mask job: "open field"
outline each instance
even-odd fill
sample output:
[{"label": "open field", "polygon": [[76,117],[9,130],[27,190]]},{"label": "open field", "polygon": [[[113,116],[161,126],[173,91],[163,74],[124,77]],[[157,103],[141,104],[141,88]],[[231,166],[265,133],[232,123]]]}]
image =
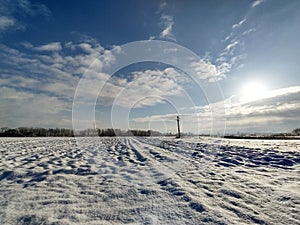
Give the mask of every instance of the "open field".
[{"label": "open field", "polygon": [[161,225],[232,224],[300,224],[300,142],[295,140],[240,140],[205,138],[193,138],[180,140],[169,138],[100,138],[77,138],[77,142],[71,138],[0,138],[0,224],[19,224],[34,225],[101,224]]}]

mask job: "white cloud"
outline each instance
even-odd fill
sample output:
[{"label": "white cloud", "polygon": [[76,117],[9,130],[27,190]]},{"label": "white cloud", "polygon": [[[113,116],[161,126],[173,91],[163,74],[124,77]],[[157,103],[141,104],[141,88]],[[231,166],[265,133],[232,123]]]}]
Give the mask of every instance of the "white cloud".
[{"label": "white cloud", "polygon": [[12,27],[15,23],[15,22],[14,18],[10,18],[5,16],[0,16],[0,31],[2,30],[6,30],[7,28]]},{"label": "white cloud", "polygon": [[193,62],[191,63],[191,67],[195,73],[197,78],[204,80],[208,80],[210,82],[215,82],[224,78],[226,73],[230,67],[229,65],[227,66],[226,64],[222,64],[219,66],[217,66],[208,61],[206,61],[202,59],[198,60],[200,61]]},{"label": "white cloud", "polygon": [[20,45],[28,49],[32,49],[34,46],[30,43],[26,41],[22,42],[21,41]]},{"label": "white cloud", "polygon": [[[244,46],[245,40],[244,38],[248,35],[257,30],[251,24],[246,22],[248,21],[249,15],[243,18],[238,22],[232,25],[230,33],[224,38],[223,42],[227,44],[217,58],[216,61],[220,63],[226,63],[230,66],[227,68],[232,68],[236,66],[238,67],[236,68],[242,68],[243,64],[240,60],[245,58],[245,54],[237,55],[236,54],[236,50],[240,47]],[[254,7],[263,2],[265,0],[258,0],[253,3]]]},{"label": "white cloud", "polygon": [[[112,51],[117,51],[117,46],[110,50],[105,50],[101,45],[97,44],[92,45],[88,43],[81,43],[77,44],[69,43],[63,45],[58,42],[49,43],[41,46],[35,46],[27,42],[25,42],[21,45],[34,51],[25,54],[25,53],[15,49],[9,48],[4,45],[0,46],[0,53],[2,57],[2,63],[21,71],[29,71],[29,74],[35,73],[36,74],[43,74],[43,76],[49,76],[54,79],[67,80],[74,78],[74,76],[82,76],[87,69],[91,70],[100,71],[102,67],[112,62],[114,58]],[[78,49],[84,50],[79,52]],[[81,49],[85,46],[85,50]]]},{"label": "white cloud", "polygon": [[[13,88],[2,87],[0,90],[1,99],[0,106],[0,120],[2,126],[16,127],[25,126],[39,126],[48,127],[54,126],[59,124],[61,126],[70,127],[71,123],[71,113],[71,109],[70,105],[56,97],[43,94],[39,94],[33,93],[27,91],[17,90]],[[67,110],[69,113],[65,113]]]},{"label": "white cloud", "polygon": [[[110,75],[101,76],[100,72],[102,67],[114,60],[111,50],[106,50],[98,44],[84,43],[77,43],[79,44],[69,43],[63,45],[59,43],[49,43],[42,46],[36,46],[24,41],[23,46],[32,50],[24,52],[16,49],[10,48],[4,45],[0,45],[0,68],[1,73],[0,82],[0,89],[10,93],[10,98],[14,98],[13,102],[9,102],[7,95],[3,96],[7,99],[2,101],[2,107],[1,115],[7,126],[19,126],[23,125],[36,126],[40,126],[42,120],[48,123],[44,126],[64,126],[70,119],[70,112],[75,91],[81,76],[88,70],[90,74],[94,74],[92,78],[98,82],[91,82],[92,86],[87,86],[88,91],[84,93],[88,99],[90,95],[97,94],[99,86],[92,89],[93,85],[106,80]],[[51,111],[48,106],[58,110],[54,116],[49,115]],[[60,117],[63,119],[65,124],[58,123]],[[119,47],[114,45],[114,51],[120,51]],[[45,112],[44,110],[49,111],[47,121],[47,116],[43,116]],[[18,109],[19,112],[7,113]],[[31,118],[41,118],[35,121]],[[43,103],[48,104],[46,108]],[[28,109],[24,104],[28,105]]]},{"label": "white cloud", "polygon": [[[124,78],[112,77],[109,81],[110,75],[101,72],[104,66],[108,65],[115,60],[113,52],[121,52],[120,46],[114,46],[113,49],[105,49],[100,45],[96,43],[86,43],[88,42],[74,43],[70,42],[65,44],[57,43],[50,43],[40,46],[35,46],[28,42],[23,42],[23,46],[32,50],[24,52],[2,45],[0,46],[1,68],[1,72],[0,87],[9,90],[15,98],[13,106],[6,101],[9,107],[7,109],[12,110],[18,107],[33,116],[41,117],[42,107],[41,102],[34,101],[36,105],[31,105],[32,111],[28,111],[22,105],[27,103],[20,96],[30,96],[30,99],[36,98],[37,99],[49,97],[51,100],[51,107],[55,107],[62,102],[71,107],[76,88],[81,76],[86,72],[89,74],[89,79],[87,79],[80,96],[87,102],[99,93],[99,87],[106,84],[100,94],[99,98],[102,103],[109,104],[115,104],[124,107],[137,107],[152,106],[163,102],[165,98],[181,95],[182,91],[181,83],[184,75],[172,68],[168,68],[161,70],[154,70],[136,71],[131,74],[131,77]],[[15,114],[6,114],[6,120],[11,122]],[[37,126],[37,124],[30,120],[30,126]],[[56,103],[54,99],[60,100]],[[44,102],[50,101],[44,99]],[[27,117],[23,116],[25,121]],[[57,126],[56,122],[53,126]]]},{"label": "white cloud", "polygon": [[[7,126],[19,126],[23,125],[38,126],[42,121],[50,126],[57,126],[57,122],[62,118],[66,125],[70,115],[69,111],[71,107],[75,89],[80,78],[84,72],[88,71],[92,78],[87,82],[86,89],[82,93],[87,99],[98,94],[99,87],[111,76],[100,72],[104,66],[114,61],[114,56],[112,51],[121,52],[120,47],[116,46],[112,49],[104,49],[100,44],[88,42],[74,43],[70,42],[66,44],[59,44],[62,50],[53,52],[35,51],[28,51],[24,52],[0,44],[0,63],[1,77],[0,81],[1,99],[0,109],[1,121],[5,121]],[[183,74],[172,68],[167,68],[162,70],[146,70],[133,72],[131,77],[124,78],[114,77],[107,82],[99,96],[104,103],[109,104],[114,103],[119,106],[140,108],[146,106],[151,106],[161,103],[166,99],[176,96],[181,96],[184,92],[182,84]],[[233,130],[238,128],[245,129],[254,121],[256,126],[262,129],[268,123],[274,122],[294,126],[299,125],[300,86],[271,91],[261,100],[243,104],[232,99],[225,101],[229,129]],[[229,70],[231,65],[221,60],[218,65],[213,65],[210,61],[203,59],[191,64],[198,78],[213,81],[222,79]],[[208,105],[198,108],[196,113],[192,111],[184,114],[184,121],[192,127],[195,123],[195,117],[201,122],[205,121],[203,127],[210,127],[210,107]],[[173,113],[168,115],[136,119],[135,122],[146,122],[151,118],[155,120],[160,118],[164,120],[175,117]],[[22,45],[33,49],[37,47],[27,42]]]},{"label": "white cloud", "polygon": [[[270,132],[290,131],[295,128],[300,126],[300,86],[294,86],[270,91],[265,97],[264,99],[256,100],[251,102],[245,103],[240,102],[238,98],[234,97],[224,100],[224,102],[220,102],[214,103],[216,109],[220,105],[225,105],[226,111],[225,115],[218,115],[218,117],[224,116],[227,120],[226,124],[227,132],[251,132],[255,131]],[[201,131],[209,132],[211,127],[211,120],[212,122],[210,105],[205,105],[203,106],[198,106],[188,109],[189,112],[180,114],[181,118],[186,130],[189,131],[197,132],[196,128],[198,124],[201,126]],[[148,123],[151,121],[155,121],[162,120],[167,122],[169,121],[173,121],[176,115],[174,114],[166,114],[164,115],[156,115],[144,117],[140,117],[132,120],[136,123]]]},{"label": "white cloud", "polygon": [[227,35],[223,41],[225,42],[231,39],[233,35],[233,32],[232,32],[228,35]]},{"label": "white cloud", "polygon": [[252,8],[254,8],[258,6],[264,2],[264,0],[257,0],[252,3]]},{"label": "white cloud", "polygon": [[230,34],[226,36],[223,42],[227,44],[221,52],[217,58],[216,61],[225,73],[229,72],[231,68],[235,66],[236,64],[240,68],[242,67],[238,64],[239,60],[244,59],[245,55],[241,54],[242,55],[237,55],[236,56],[235,51],[238,47],[242,46],[244,42],[243,42],[241,37],[247,35],[255,30],[254,28],[249,29],[241,34],[240,34],[242,31],[244,27],[247,20],[247,18],[244,18],[237,23],[232,25],[232,28]]},{"label": "white cloud", "polygon": [[[245,58],[245,55],[235,55],[234,52],[236,50],[237,46],[241,46],[243,44],[240,40],[236,39],[234,39],[230,41],[230,43],[226,45],[223,51],[221,52],[216,60],[217,64],[218,62],[218,67],[221,74],[225,74],[229,72],[232,67],[238,63],[238,61]],[[229,36],[227,36],[225,41],[227,41],[232,38],[233,34],[232,32]]]},{"label": "white cloud", "polygon": [[159,6],[161,10],[166,8],[168,5],[166,1],[161,1]]},{"label": "white cloud", "polygon": [[162,115],[156,115],[143,117],[135,118],[131,121],[138,123],[144,123],[154,121],[161,121],[159,120],[166,121],[174,121],[174,118],[179,114],[166,114]]},{"label": "white cloud", "polygon": [[24,21],[18,20],[16,15],[24,17],[33,17],[38,15],[42,15],[46,17],[47,17],[51,14],[49,9],[43,4],[37,3],[31,3],[30,1],[26,0],[17,0],[13,1],[7,0],[0,0],[0,32],[4,32],[8,29],[13,29],[17,30],[20,29],[25,29],[27,25],[22,22]]},{"label": "white cloud", "polygon": [[53,42],[51,43],[50,43],[43,45],[35,47],[34,46],[34,50],[41,51],[61,51],[62,49],[61,43],[59,42]]},{"label": "white cloud", "polygon": [[233,48],[239,44],[239,41],[234,41],[232,42],[225,47],[227,48],[225,48],[227,52],[231,51]]},{"label": "white cloud", "polygon": [[2,77],[0,81],[0,85],[3,86],[8,86],[16,88],[27,88],[31,89],[36,87],[39,83],[38,80],[21,76],[20,75],[16,75],[14,76],[10,76]]},{"label": "white cloud", "polygon": [[176,40],[172,30],[173,30],[174,20],[173,22],[173,17],[169,15],[163,14],[161,16],[161,20],[164,27],[163,31],[160,33],[160,37],[163,38],[172,40]]},{"label": "white cloud", "polygon": [[138,108],[146,106],[152,106],[163,102],[163,99],[169,96],[177,96],[182,94],[182,87],[178,82],[180,75],[175,69],[171,68],[167,68],[163,70],[154,70],[136,71],[132,73],[133,77],[129,80],[120,79],[116,79],[112,82],[105,83],[105,86],[100,95],[103,101],[108,100],[111,104],[114,100],[113,104],[129,108]]},{"label": "white cloud", "polygon": [[300,86],[286,88],[270,91],[267,96],[263,99],[258,100],[242,104],[227,104],[226,106],[227,126],[229,130],[242,131],[240,130],[249,131],[255,131],[269,132],[273,131],[277,132],[284,131],[290,131],[295,128],[299,126],[300,112]]},{"label": "white cloud", "polygon": [[256,29],[255,28],[251,28],[247,30],[242,33],[242,35],[247,35],[251,33],[256,31]]},{"label": "white cloud", "polygon": [[50,10],[46,7],[46,5],[39,3],[31,3],[30,1],[26,0],[17,0],[18,8],[22,10],[27,14],[31,16],[41,15],[45,16],[49,16],[51,14]]},{"label": "white cloud", "polygon": [[247,19],[244,19],[242,20],[238,23],[233,25],[232,28],[232,29],[236,29],[240,27],[245,23]]},{"label": "white cloud", "polygon": [[87,53],[93,53],[94,51],[93,47],[88,43],[81,43],[77,46],[79,47]]}]

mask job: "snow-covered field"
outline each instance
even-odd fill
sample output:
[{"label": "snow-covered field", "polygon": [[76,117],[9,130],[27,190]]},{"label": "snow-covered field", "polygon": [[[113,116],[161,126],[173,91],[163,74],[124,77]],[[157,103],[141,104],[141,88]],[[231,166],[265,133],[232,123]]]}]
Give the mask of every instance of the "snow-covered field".
[{"label": "snow-covered field", "polygon": [[209,138],[188,138],[181,140],[169,138],[100,138],[77,138],[77,142],[70,138],[0,138],[0,224],[39,224],[48,225],[83,224],[118,225],[123,224],[140,225],[159,225],[238,224],[300,224],[300,141],[240,140],[228,140]]}]

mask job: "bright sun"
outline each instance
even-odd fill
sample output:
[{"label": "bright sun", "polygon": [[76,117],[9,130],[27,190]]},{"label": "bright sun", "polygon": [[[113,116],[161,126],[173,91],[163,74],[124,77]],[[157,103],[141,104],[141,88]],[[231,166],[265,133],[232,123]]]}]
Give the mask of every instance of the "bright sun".
[{"label": "bright sun", "polygon": [[242,97],[242,101],[247,102],[248,102],[261,99],[265,97],[266,96],[266,92],[267,90],[266,86],[259,82],[255,81],[248,83],[243,87],[241,91]]}]

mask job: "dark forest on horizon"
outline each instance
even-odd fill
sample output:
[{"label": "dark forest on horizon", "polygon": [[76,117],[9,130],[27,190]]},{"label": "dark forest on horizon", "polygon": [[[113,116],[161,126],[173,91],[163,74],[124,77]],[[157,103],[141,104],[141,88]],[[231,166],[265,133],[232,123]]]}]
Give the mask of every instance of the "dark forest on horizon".
[{"label": "dark forest on horizon", "polygon": [[120,129],[114,129],[110,128],[102,129],[96,128],[98,129],[88,129],[77,131],[76,132],[72,129],[66,128],[42,128],[24,127],[14,128],[2,127],[0,130],[0,137],[66,137],[83,136],[81,137],[90,136],[105,136],[109,137],[118,136],[153,136],[172,135],[170,134],[163,134],[157,131],[150,130],[144,131],[146,130],[130,130],[124,131]]},{"label": "dark forest on horizon", "polygon": [[[64,128],[46,128],[28,127],[10,128],[6,127],[2,127],[0,130],[0,137],[76,137],[94,137],[98,136],[100,137],[131,136],[142,136],[146,137],[153,136],[175,136],[178,134],[168,133],[162,133],[157,131],[149,130],[129,130],[125,131],[120,129],[115,129],[111,128],[101,129],[98,128],[94,129],[87,129],[74,132],[74,129]],[[237,139],[241,138],[248,139],[299,139],[300,133],[300,128],[296,128],[291,132],[285,133],[263,134],[240,133],[236,134],[227,134],[221,137],[228,138],[233,138]],[[184,134],[183,132],[182,136],[213,136],[215,135],[203,134],[197,135],[190,133]],[[216,135],[219,137],[221,135]]]}]

